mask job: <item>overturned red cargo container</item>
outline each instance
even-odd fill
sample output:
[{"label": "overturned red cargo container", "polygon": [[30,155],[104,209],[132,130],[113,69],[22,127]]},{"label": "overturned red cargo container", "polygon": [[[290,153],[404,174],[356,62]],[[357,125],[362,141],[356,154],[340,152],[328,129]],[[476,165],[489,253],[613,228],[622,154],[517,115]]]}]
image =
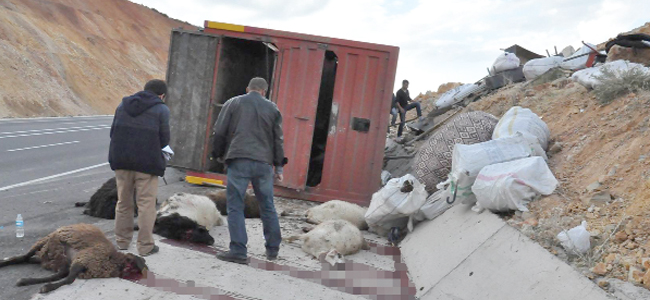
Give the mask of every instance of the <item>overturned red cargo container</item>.
[{"label": "overturned red cargo container", "polygon": [[171,111],[171,146],[175,154],[169,165],[186,170],[186,181],[198,184],[227,184],[223,165],[210,159],[213,126],[224,103],[233,96],[244,94],[249,80],[257,76],[265,78],[269,83],[267,98],[277,104],[283,116],[284,150],[289,162],[284,169],[284,182],[275,182],[275,192],[278,196],[322,202],[337,199],[368,206],[373,193],[379,189],[388,119],[399,51],[397,47],[207,21],[202,31],[187,31],[176,29],[172,31],[167,72],[168,94],[165,100]]}]

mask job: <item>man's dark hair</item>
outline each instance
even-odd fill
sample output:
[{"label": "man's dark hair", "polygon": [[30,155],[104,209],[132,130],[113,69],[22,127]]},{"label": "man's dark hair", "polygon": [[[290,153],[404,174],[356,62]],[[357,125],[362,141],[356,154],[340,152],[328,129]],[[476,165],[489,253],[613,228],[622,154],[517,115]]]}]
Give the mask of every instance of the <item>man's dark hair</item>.
[{"label": "man's dark hair", "polygon": [[157,79],[154,79],[147,82],[144,88],[145,91],[148,91],[160,96],[160,95],[168,93],[167,92],[167,86],[165,82],[161,80]]},{"label": "man's dark hair", "polygon": [[406,84],[404,83],[408,84],[410,82],[407,80],[403,80],[402,84]]}]

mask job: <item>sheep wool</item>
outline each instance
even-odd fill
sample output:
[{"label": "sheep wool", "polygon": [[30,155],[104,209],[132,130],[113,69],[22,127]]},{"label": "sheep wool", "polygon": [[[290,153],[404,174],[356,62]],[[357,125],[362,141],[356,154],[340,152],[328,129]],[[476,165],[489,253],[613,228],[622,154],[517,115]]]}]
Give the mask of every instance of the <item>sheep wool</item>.
[{"label": "sheep wool", "polygon": [[328,220],[318,225],[307,233],[297,236],[293,236],[286,239],[287,243],[297,240],[303,241],[302,250],[317,259],[322,255],[328,253],[333,249],[342,255],[348,255],[356,253],[362,249],[369,249],[367,244],[360,231],[356,226],[349,222],[344,220]]},{"label": "sheep wool", "polygon": [[367,208],[364,208],[356,204],[338,200],[332,200],[306,210],[307,223],[319,224],[329,220],[345,220],[351,223],[361,230],[365,230],[368,229],[368,225],[365,219],[365,215]]},{"label": "sheep wool", "polygon": [[158,217],[167,216],[176,213],[189,218],[209,230],[213,227],[223,225],[223,221],[214,203],[209,198],[205,196],[186,193],[176,193],[163,202],[158,212]]},{"label": "sheep wool", "polygon": [[[41,239],[31,248],[36,251],[36,256],[41,259],[41,266],[45,269],[57,272],[67,267],[68,258],[73,258],[72,264],[81,264],[86,267],[86,271],[77,276],[82,279],[119,277],[126,260],[124,256],[120,254],[111,242],[107,239],[99,228],[89,224],[77,224],[60,228]],[[105,260],[109,257],[109,263]]]}]

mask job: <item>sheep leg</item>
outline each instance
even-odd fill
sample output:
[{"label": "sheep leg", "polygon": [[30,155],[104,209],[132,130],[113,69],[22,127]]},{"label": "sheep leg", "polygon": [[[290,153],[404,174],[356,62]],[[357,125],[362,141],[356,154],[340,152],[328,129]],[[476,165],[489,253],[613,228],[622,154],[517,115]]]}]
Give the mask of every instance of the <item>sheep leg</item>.
[{"label": "sheep leg", "polygon": [[57,282],[51,283],[45,285],[40,289],[40,293],[48,293],[59,288],[64,285],[70,284],[75,281],[79,274],[85,271],[86,268],[82,265],[78,264],[74,264],[70,269],[69,273],[67,275],[64,279]]},{"label": "sheep leg", "polygon": [[63,267],[59,272],[50,276],[39,278],[23,278],[19,280],[16,284],[16,286],[25,286],[43,283],[51,282],[57,280],[59,280],[67,276],[69,272],[69,270],[68,266]]},{"label": "sheep leg", "polygon": [[39,248],[32,248],[27,254],[13,257],[7,258],[0,260],[0,268],[3,267],[11,265],[21,264],[28,263],[32,263],[33,259],[38,259],[38,263],[40,263],[40,259],[33,257]]}]

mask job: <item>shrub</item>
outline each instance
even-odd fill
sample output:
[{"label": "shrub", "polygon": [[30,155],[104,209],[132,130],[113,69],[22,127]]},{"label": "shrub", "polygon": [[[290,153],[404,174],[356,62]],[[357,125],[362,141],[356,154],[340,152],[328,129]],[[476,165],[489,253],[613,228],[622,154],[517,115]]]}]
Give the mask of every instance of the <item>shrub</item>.
[{"label": "shrub", "polygon": [[604,68],[601,70],[602,74],[593,77],[601,82],[600,84],[595,86],[594,93],[599,102],[603,105],[608,104],[614,100],[629,93],[635,93],[643,90],[650,91],[650,73],[645,69],[634,67],[628,69],[615,71],[608,68]]}]

